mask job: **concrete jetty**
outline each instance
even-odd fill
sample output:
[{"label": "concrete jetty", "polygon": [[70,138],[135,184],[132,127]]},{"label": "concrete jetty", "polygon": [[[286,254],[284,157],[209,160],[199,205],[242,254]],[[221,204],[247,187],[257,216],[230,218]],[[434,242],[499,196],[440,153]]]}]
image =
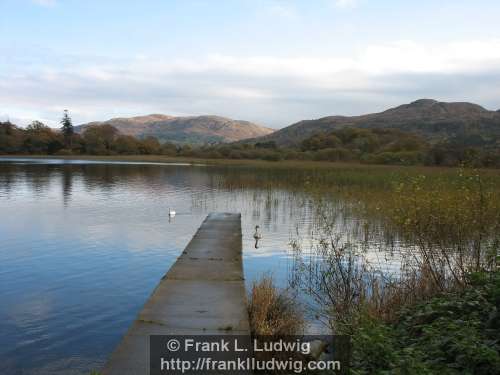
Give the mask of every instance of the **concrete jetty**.
[{"label": "concrete jetty", "polygon": [[102,371],[101,375],[142,375],[149,374],[149,335],[250,335],[242,263],[242,248],[241,215],[233,213],[211,213],[205,220],[185,249],[157,286],[132,325],[110,357]]}]

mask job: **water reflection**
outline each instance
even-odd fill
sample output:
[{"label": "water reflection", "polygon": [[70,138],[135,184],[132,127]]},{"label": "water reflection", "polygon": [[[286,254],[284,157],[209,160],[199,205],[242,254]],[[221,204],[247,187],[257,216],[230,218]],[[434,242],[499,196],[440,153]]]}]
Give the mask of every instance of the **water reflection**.
[{"label": "water reflection", "polygon": [[[256,189],[235,189],[223,186],[230,172],[225,168],[173,166],[50,162],[46,163],[4,162],[0,163],[0,204],[2,219],[0,226],[0,332],[0,373],[46,374],[61,373],[61,364],[71,363],[76,373],[88,374],[91,369],[98,368],[123,334],[154,287],[190,239],[209,211],[242,211],[246,279],[248,283],[263,272],[272,271],[280,281],[286,283],[286,251],[290,233],[296,220],[295,206],[284,191],[271,191]],[[257,223],[263,226],[266,243],[255,247],[253,230]],[[174,207],[178,213],[174,219],[168,215],[169,207]]]},{"label": "water reflection", "polygon": [[62,172],[62,180],[63,198],[64,206],[67,207],[71,197],[72,188],[73,176],[73,170],[67,166],[64,166]]},{"label": "water reflection", "polygon": [[[315,199],[300,188],[307,177],[289,170],[269,171],[263,169],[173,165],[121,164],[49,161],[37,162],[0,160],[0,267],[0,373],[44,374],[61,373],[63,364],[71,363],[75,373],[86,374],[99,367],[117,343],[155,286],[186,245],[207,214],[212,211],[241,212],[242,222],[245,278],[248,286],[263,273],[272,273],[278,284],[287,285],[290,266],[289,242],[299,237],[306,242],[314,228]],[[362,234],[363,228],[360,219],[346,213],[335,218],[339,232]],[[169,207],[178,211],[174,219],[169,214]],[[341,205],[346,203],[331,201],[330,204]],[[288,186],[282,186],[281,181],[288,181]],[[258,239],[254,233],[258,225]]]}]

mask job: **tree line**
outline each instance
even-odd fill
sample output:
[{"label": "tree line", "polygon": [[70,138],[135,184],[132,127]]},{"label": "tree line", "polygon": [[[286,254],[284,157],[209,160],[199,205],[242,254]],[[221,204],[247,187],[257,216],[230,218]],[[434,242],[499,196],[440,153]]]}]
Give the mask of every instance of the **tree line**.
[{"label": "tree line", "polygon": [[178,146],[168,143],[160,144],[157,138],[149,137],[142,139],[122,134],[112,125],[89,126],[80,134],[76,133],[68,112],[64,110],[60,129],[53,129],[38,121],[34,121],[24,129],[9,122],[0,122],[0,154],[37,154],[60,155],[70,155],[87,154],[91,155],[144,154],[160,154],[174,156],[178,154]]},{"label": "tree line", "polygon": [[313,152],[312,157],[317,160],[344,161],[357,161],[365,163],[379,164],[449,166],[470,165],[468,166],[500,168],[500,150],[496,147],[486,147],[487,142],[477,137],[456,137],[431,143],[419,135],[397,129],[377,128],[372,129],[344,128],[327,133],[315,134],[302,142],[301,147],[302,152]]},{"label": "tree line", "polygon": [[469,165],[476,167],[500,168],[500,151],[496,148],[486,148],[481,146],[481,142],[472,142],[462,139],[455,139],[432,143],[415,134],[395,129],[373,129],[345,128],[325,133],[314,134],[295,147],[280,147],[273,141],[251,143],[225,143],[209,145],[198,145],[162,143],[155,137],[138,138],[122,134],[114,127],[108,124],[87,126],[81,134],[76,133],[69,115],[66,110],[61,120],[61,128],[57,130],[51,128],[38,121],[34,121],[24,129],[9,122],[0,122],[0,154],[99,155],[139,155],[144,154],[219,159],[260,159],[269,161],[290,160],[303,160],[357,162],[372,164],[454,166]]}]

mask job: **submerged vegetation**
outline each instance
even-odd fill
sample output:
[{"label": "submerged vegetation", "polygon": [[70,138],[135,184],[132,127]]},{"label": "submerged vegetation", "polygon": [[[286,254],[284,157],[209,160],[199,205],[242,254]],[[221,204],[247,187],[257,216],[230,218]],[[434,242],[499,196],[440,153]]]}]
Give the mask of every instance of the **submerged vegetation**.
[{"label": "submerged vegetation", "polygon": [[498,264],[498,256],[500,248],[500,197],[497,185],[485,181],[478,171],[459,170],[457,178],[450,182],[436,181],[430,186],[424,187],[424,176],[411,179],[406,185],[402,183],[397,186],[390,219],[406,244],[413,244],[417,251],[412,252],[414,264],[429,273],[433,288],[443,291],[448,289],[449,285],[460,287],[466,285],[470,273],[495,270]]},{"label": "submerged vegetation", "polygon": [[[395,373],[418,374],[497,374],[499,369],[500,305],[500,186],[498,174],[470,169],[407,170],[403,173],[390,169],[367,170],[347,168],[314,179],[315,173],[310,173],[305,188],[318,198],[306,203],[312,207],[316,221],[308,247],[303,239],[297,237],[291,243],[295,260],[290,285],[305,294],[310,316],[323,322],[331,333],[351,335],[353,345],[353,374],[378,374]],[[269,180],[261,176],[250,178],[253,184],[269,190],[272,185]],[[357,216],[361,218],[353,233],[345,232],[343,223]],[[229,186],[237,187],[244,176],[234,176]],[[288,182],[292,186],[294,177],[290,175]],[[366,240],[359,242],[359,235]]]}]

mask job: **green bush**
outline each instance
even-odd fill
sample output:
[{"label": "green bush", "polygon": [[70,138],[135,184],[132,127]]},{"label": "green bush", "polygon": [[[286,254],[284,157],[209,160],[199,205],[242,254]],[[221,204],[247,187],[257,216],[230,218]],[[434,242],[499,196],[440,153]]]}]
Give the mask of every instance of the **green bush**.
[{"label": "green bush", "polygon": [[68,155],[72,155],[73,154],[72,150],[68,149],[62,149],[58,151],[54,154],[57,155],[64,156]]},{"label": "green bush", "polygon": [[424,160],[423,154],[418,151],[403,151],[399,152],[384,152],[377,154],[372,154],[364,155],[364,161],[369,163],[378,164],[404,165],[415,165],[422,164]]},{"label": "green bush", "polygon": [[267,152],[263,154],[262,159],[268,161],[279,161],[282,159],[282,155],[278,152]]},{"label": "green bush", "polygon": [[500,374],[500,368],[500,319],[499,315],[500,297],[500,271],[488,273],[471,274],[471,284],[465,291],[445,294],[414,306],[408,307],[399,312],[399,319],[395,322],[389,323],[366,316],[360,318],[358,327],[353,337],[353,374]]}]

